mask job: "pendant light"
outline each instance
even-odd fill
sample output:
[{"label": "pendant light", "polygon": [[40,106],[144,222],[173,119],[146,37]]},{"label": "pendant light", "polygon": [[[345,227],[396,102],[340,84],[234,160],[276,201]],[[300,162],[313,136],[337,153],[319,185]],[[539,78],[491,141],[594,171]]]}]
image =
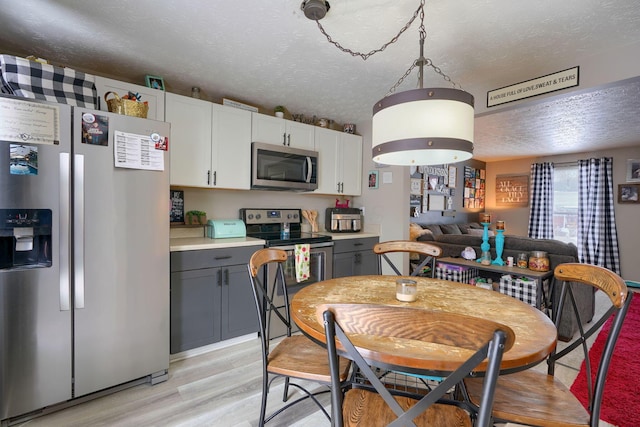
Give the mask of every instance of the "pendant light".
[{"label": "pendant light", "polygon": [[[372,124],[372,159],[378,163],[392,165],[407,165],[414,166],[456,163],[470,159],[473,155],[474,99],[470,93],[456,87],[454,82],[428,59],[424,57],[424,44],[426,36],[424,25],[424,0],[420,4],[413,16],[394,38],[379,49],[363,54],[346,49],[335,42],[328,36],[316,18],[317,25],[330,42],[340,49],[354,56],[360,56],[365,60],[370,56],[385,49],[389,44],[394,43],[419,15],[421,22],[419,30],[420,38],[420,55],[403,76],[390,90],[388,94],[374,105]],[[423,88],[423,73],[425,65],[431,67],[447,81],[452,83],[453,88]],[[417,65],[419,72],[419,84],[417,89],[394,93],[395,90]],[[306,2],[302,3],[303,10]]]}]

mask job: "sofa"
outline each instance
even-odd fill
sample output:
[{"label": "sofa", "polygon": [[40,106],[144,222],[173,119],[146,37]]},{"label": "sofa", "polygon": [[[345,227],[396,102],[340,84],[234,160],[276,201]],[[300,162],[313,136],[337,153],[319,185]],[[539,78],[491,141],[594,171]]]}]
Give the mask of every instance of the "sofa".
[{"label": "sofa", "polygon": [[[481,251],[483,228],[479,223],[472,222],[457,224],[410,224],[410,238],[413,240],[430,242],[442,248],[442,257],[460,257],[463,250],[467,247],[472,247],[479,258]],[[578,262],[577,248],[574,244],[550,239],[536,239],[520,236],[504,235],[504,241],[503,260],[512,255],[516,260],[519,253],[534,251],[544,251],[548,254],[551,271],[559,264],[570,262]],[[587,322],[593,318],[595,306],[595,297],[593,287],[577,283],[571,283],[572,289],[582,321]],[[564,312],[558,328],[559,339],[569,340],[578,329],[577,319],[573,311],[569,309]],[[490,230],[489,244],[492,258],[496,258],[494,233]],[[560,286],[554,280],[551,286]],[[566,300],[565,307],[568,307],[570,303]],[[557,306],[557,301],[553,301],[553,306]]]}]

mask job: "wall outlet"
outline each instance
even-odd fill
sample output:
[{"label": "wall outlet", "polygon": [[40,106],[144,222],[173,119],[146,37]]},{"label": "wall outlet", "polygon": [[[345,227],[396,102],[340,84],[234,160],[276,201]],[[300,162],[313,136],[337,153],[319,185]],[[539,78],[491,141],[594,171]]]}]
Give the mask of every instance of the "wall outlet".
[{"label": "wall outlet", "polygon": [[361,213],[364,217],[365,213],[365,208],[364,206],[359,208],[361,212]]}]

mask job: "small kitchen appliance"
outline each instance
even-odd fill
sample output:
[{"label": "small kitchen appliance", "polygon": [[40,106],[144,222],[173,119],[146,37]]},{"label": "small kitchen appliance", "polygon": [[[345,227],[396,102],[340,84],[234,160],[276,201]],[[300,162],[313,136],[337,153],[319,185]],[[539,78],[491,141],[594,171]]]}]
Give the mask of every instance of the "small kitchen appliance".
[{"label": "small kitchen appliance", "polygon": [[234,219],[229,219],[227,220],[209,220],[207,224],[207,237],[214,239],[225,238],[231,238],[246,237],[246,228],[244,223],[242,220]]},{"label": "small kitchen appliance", "polygon": [[362,218],[361,211],[357,208],[327,208],[325,218],[325,230],[336,233],[345,232],[360,232],[362,229]]},{"label": "small kitchen appliance", "polygon": [[280,145],[253,142],[251,152],[252,162],[251,189],[294,191],[312,191],[318,188],[318,152],[290,147],[288,144]]}]

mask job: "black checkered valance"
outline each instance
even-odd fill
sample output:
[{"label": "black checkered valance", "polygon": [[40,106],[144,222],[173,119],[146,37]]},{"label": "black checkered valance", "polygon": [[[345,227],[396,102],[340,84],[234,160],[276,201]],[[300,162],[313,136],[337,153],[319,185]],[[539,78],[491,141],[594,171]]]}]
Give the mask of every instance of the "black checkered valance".
[{"label": "black checkered valance", "polygon": [[94,109],[98,108],[98,99],[93,76],[67,68],[44,64],[26,59],[9,55],[0,55],[0,81],[2,93],[23,97],[43,100]]}]

